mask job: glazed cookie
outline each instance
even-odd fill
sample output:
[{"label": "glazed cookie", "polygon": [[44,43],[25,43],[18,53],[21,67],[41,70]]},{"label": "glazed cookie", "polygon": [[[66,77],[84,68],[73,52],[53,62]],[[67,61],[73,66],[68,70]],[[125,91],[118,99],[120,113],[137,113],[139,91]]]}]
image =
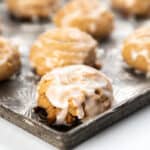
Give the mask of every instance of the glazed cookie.
[{"label": "glazed cookie", "polygon": [[9,79],[19,68],[21,63],[20,62],[20,55],[18,51],[15,46],[13,46],[10,42],[5,39],[1,37],[0,38],[0,81]]},{"label": "glazed cookie", "polygon": [[119,10],[126,14],[140,16],[149,16],[150,14],[150,0],[112,0],[112,5],[114,8]]},{"label": "glazed cookie", "polygon": [[98,0],[89,0],[73,0],[69,2],[64,6],[64,7],[57,12],[53,19],[55,24],[59,27],[75,27],[92,35],[93,37],[98,38],[104,38],[108,37],[111,32],[112,32],[114,24],[114,21],[112,13],[99,3]]},{"label": "glazed cookie", "polygon": [[43,76],[38,86],[37,91],[38,94],[37,99],[38,106],[46,110],[48,122],[51,124],[62,125],[70,125],[74,123],[77,119],[82,120],[90,118],[102,113],[110,108],[112,104],[113,100],[113,92],[111,84],[107,77],[97,70],[91,67],[83,65],[74,65],[55,69]]},{"label": "glazed cookie", "polygon": [[48,72],[57,67],[61,67],[74,64],[86,64],[95,67],[96,63],[96,52],[97,42],[89,35],[77,29],[73,28],[54,28],[40,35],[36,42],[32,45],[30,53],[30,56],[31,64],[36,71],[38,75],[43,75]]},{"label": "glazed cookie", "polygon": [[150,72],[150,25],[149,25],[142,27],[138,29],[126,39],[124,44],[122,54],[125,61],[128,65],[142,72],[146,73]]},{"label": "glazed cookie", "polygon": [[53,11],[55,11],[58,6],[59,6],[59,1],[61,0],[6,0],[6,2],[9,12],[14,16],[18,18],[31,19],[35,17],[42,18],[46,18],[50,16]]}]

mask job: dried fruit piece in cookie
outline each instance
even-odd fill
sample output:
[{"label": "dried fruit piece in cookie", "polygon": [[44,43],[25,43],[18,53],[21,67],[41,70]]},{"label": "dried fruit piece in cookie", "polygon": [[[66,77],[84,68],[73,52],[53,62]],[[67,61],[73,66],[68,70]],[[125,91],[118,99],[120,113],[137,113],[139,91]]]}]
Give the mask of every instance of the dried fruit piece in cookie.
[{"label": "dried fruit piece in cookie", "polygon": [[17,46],[12,45],[9,41],[2,37],[0,37],[0,81],[9,79],[20,67],[20,55],[16,47]]},{"label": "dried fruit piece in cookie", "polygon": [[89,35],[77,29],[73,28],[54,28],[40,35],[36,42],[32,45],[30,53],[30,56],[31,64],[36,71],[38,75],[43,75],[53,69],[57,67],[61,67],[74,64],[86,64],[91,66],[95,66],[97,60],[96,59],[96,52],[97,42]]},{"label": "dried fruit piece in cookie", "polygon": [[57,12],[53,19],[55,24],[60,27],[75,27],[92,35],[93,37],[98,38],[105,38],[109,36],[113,29],[114,23],[114,21],[112,13],[98,2],[98,0],[72,0],[72,1],[67,3],[64,7]]},{"label": "dried fruit piece in cookie", "polygon": [[125,41],[123,47],[122,54],[125,61],[128,65],[136,69],[145,73],[146,73],[150,72],[150,25],[146,25],[138,29],[129,36]]},{"label": "dried fruit piece in cookie", "polygon": [[48,122],[51,124],[64,125],[70,125],[74,123],[77,119],[82,120],[90,118],[102,113],[110,108],[112,104],[113,100],[113,93],[112,86],[108,78],[103,74],[99,71],[91,67],[84,65],[73,65],[69,66],[55,69],[44,76],[42,78],[38,85],[37,92],[37,105],[42,108],[46,110]]}]

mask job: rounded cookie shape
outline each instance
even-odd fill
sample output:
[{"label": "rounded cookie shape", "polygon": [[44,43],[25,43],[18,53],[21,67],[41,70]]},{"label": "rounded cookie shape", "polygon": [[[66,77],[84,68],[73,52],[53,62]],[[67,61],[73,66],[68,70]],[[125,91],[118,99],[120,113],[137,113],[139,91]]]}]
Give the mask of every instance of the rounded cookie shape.
[{"label": "rounded cookie shape", "polygon": [[84,65],[73,65],[69,66],[55,69],[44,76],[42,78],[38,85],[37,92],[37,102],[38,106],[46,110],[48,122],[51,124],[64,125],[70,125],[74,123],[77,119],[82,121],[82,120],[90,118],[102,113],[110,108],[112,104],[113,100],[113,92],[111,84],[108,78],[103,74],[99,71],[91,67]]},{"label": "rounded cookie shape", "polygon": [[16,47],[17,46],[14,46],[8,41],[4,38],[2,37],[0,37],[0,81],[6,80],[10,78],[20,67],[20,55]]},{"label": "rounded cookie shape", "polygon": [[48,72],[57,67],[61,67],[74,64],[86,64],[91,66],[95,66],[96,60],[96,52],[97,42],[89,35],[77,29],[73,28],[54,28],[40,35],[36,42],[32,45],[30,53],[30,56],[31,64],[36,71],[38,75],[43,75]]},{"label": "rounded cookie shape", "polygon": [[6,0],[6,2],[8,9],[12,15],[13,14],[15,17],[19,18],[23,18],[27,19],[25,18],[31,19],[35,17],[44,18],[46,18],[50,16],[52,12],[56,10],[59,5],[60,0]]},{"label": "rounded cookie shape", "polygon": [[123,57],[125,61],[129,66],[134,68],[145,73],[146,73],[150,72],[150,25],[146,25],[138,29],[127,38],[124,43],[122,53]]},{"label": "rounded cookie shape", "polygon": [[93,37],[98,38],[105,38],[109,36],[113,29],[114,23],[114,21],[112,13],[99,3],[98,0],[89,0],[73,0],[69,2],[66,5],[56,13],[53,19],[55,24],[59,27],[75,27],[92,35]]},{"label": "rounded cookie shape", "polygon": [[125,13],[126,14],[140,16],[150,16],[150,0],[112,0],[112,5],[114,8],[119,10]]}]

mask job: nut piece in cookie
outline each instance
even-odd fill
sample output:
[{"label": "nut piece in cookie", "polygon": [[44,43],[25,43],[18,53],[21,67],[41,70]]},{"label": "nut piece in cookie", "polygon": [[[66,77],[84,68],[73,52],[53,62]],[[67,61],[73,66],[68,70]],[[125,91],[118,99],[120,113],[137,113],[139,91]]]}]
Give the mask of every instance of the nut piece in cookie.
[{"label": "nut piece in cookie", "polygon": [[20,61],[20,55],[16,47],[17,46],[12,45],[9,41],[2,37],[0,37],[0,81],[9,79],[13,74],[17,72],[20,67],[21,62]]},{"label": "nut piece in cookie", "polygon": [[92,35],[93,37],[102,39],[108,37],[112,31],[114,26],[114,18],[111,12],[103,6],[100,4],[98,0],[73,0],[69,2],[66,5],[56,13],[53,19],[55,24],[59,27],[75,27]]},{"label": "nut piece in cookie", "polygon": [[77,119],[82,121],[82,120],[90,118],[102,113],[110,108],[112,104],[113,100],[113,93],[112,86],[110,82],[106,76],[99,71],[91,67],[84,65],[73,65],[69,66],[55,69],[44,76],[42,78],[38,85],[37,92],[37,103],[38,107],[45,109],[47,113],[47,117],[49,124],[62,125],[72,125]]},{"label": "nut piece in cookie", "polygon": [[146,25],[138,29],[130,35],[129,36],[125,41],[123,47],[122,53],[124,61],[131,67],[145,73],[149,73],[150,71],[150,25]]},{"label": "nut piece in cookie", "polygon": [[97,62],[96,57],[96,52],[97,42],[89,35],[75,28],[55,28],[46,32],[39,36],[39,37],[32,46],[31,48],[30,55],[31,64],[36,71],[39,76],[43,75],[48,72],[55,68],[69,65],[78,64],[84,64],[92,66],[95,66]]}]

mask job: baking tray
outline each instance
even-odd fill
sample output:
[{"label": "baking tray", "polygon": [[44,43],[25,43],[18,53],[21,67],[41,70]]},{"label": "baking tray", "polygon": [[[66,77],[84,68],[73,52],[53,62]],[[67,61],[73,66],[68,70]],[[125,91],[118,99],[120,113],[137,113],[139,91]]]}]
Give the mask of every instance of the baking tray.
[{"label": "baking tray", "polygon": [[137,20],[133,18],[127,19],[121,17],[116,15],[116,20],[115,29],[111,37],[105,41],[101,42],[98,50],[101,54],[101,61],[103,65],[102,71],[109,76],[112,81],[113,87],[114,89],[115,103],[113,107],[104,113],[99,115],[84,122],[69,128],[63,126],[59,127],[55,127],[49,126],[44,121],[40,120],[38,116],[35,112],[33,108],[36,102],[35,97],[36,84],[39,79],[34,73],[30,67],[28,57],[30,47],[32,43],[40,33],[54,26],[49,22],[37,22],[33,23],[25,22],[21,22],[17,20],[12,20],[6,12],[5,6],[2,2],[0,5],[1,22],[3,23],[2,30],[3,28],[3,35],[9,38],[15,43],[20,45],[19,48],[21,52],[22,56],[22,68],[17,75],[12,77],[9,81],[1,82],[0,85],[0,116],[6,119],[27,131],[49,143],[61,149],[70,149],[92,136],[101,130],[111,125],[115,122],[143,107],[150,103],[150,80],[146,78],[141,74],[137,74],[131,69],[127,68],[123,62],[120,54],[121,46],[124,38],[136,28],[142,24],[146,23],[149,20]]}]

